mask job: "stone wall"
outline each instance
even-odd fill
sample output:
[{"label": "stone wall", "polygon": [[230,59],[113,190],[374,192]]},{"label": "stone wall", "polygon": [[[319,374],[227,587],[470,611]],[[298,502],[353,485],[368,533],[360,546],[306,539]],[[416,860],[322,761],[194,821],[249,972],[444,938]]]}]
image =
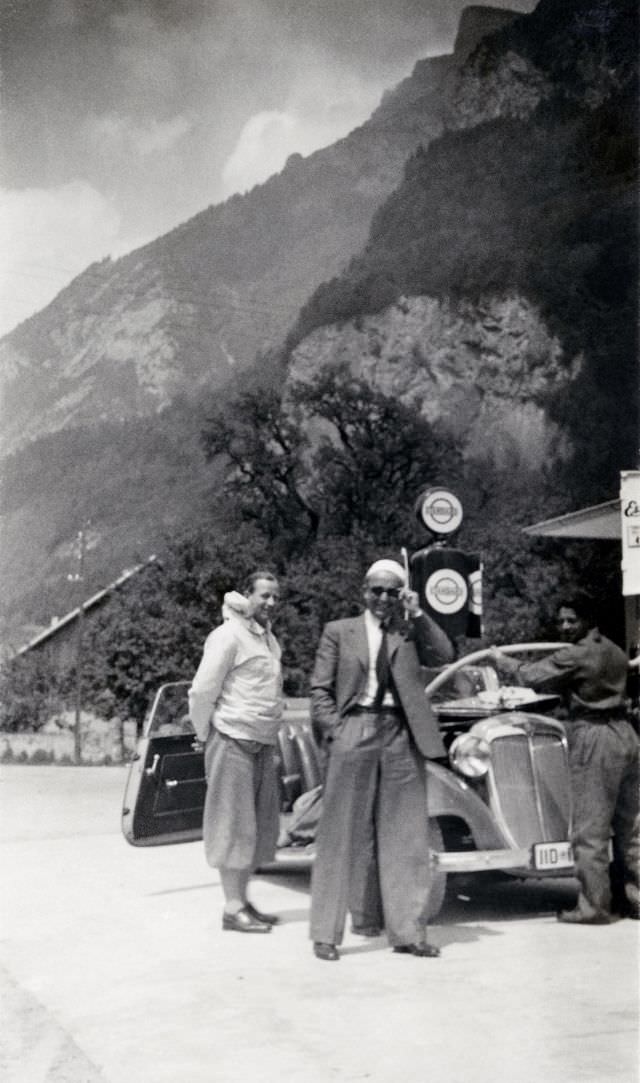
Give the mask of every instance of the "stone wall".
[{"label": "stone wall", "polygon": [[[53,719],[37,732],[0,733],[0,762],[73,764],[75,760],[75,735],[73,726],[74,718],[72,712],[66,712],[61,716]],[[137,723],[114,718],[106,720],[84,712],[81,717],[81,763],[102,765],[127,762],[135,751],[137,738]]]}]

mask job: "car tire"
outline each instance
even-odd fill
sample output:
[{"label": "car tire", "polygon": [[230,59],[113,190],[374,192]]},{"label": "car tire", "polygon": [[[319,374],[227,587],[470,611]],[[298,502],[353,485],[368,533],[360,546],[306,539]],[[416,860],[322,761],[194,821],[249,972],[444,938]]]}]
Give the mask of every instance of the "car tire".
[{"label": "car tire", "polygon": [[[447,874],[441,869],[434,865],[432,871],[429,898],[428,917],[431,921],[438,915],[444,903],[447,885]],[[429,836],[429,849],[431,853],[444,851],[444,843],[441,828],[436,818],[429,818],[428,824]]]},{"label": "car tire", "polygon": [[310,735],[301,732],[296,734],[296,745],[300,759],[303,783],[303,793],[316,788],[322,781],[322,773],[315,750],[315,746]]}]

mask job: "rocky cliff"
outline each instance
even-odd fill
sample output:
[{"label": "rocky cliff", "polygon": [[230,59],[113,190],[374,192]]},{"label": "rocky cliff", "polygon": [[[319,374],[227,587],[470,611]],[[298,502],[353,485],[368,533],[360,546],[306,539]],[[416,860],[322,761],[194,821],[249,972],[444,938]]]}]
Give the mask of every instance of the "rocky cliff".
[{"label": "rocky cliff", "polygon": [[350,371],[404,402],[421,401],[421,413],[431,422],[440,422],[458,441],[466,458],[477,460],[495,470],[537,470],[568,455],[570,449],[567,435],[546,412],[554,397],[581,374],[582,357],[566,358],[560,341],[549,330],[539,310],[523,297],[502,295],[477,303],[425,297],[403,298],[376,315],[363,316],[339,326],[322,327],[304,339],[291,356],[290,378],[303,381],[311,379],[322,366],[348,363]]},{"label": "rocky cliff", "polygon": [[332,360],[348,360],[352,370],[405,397],[419,393],[426,417],[443,419],[461,438],[465,455],[504,468],[512,461],[539,475],[544,465],[566,507],[607,498],[617,487],[619,470],[635,462],[637,437],[636,304],[638,281],[637,138],[637,25],[634,3],[598,5],[571,0],[561,6],[542,0],[535,12],[481,41],[450,77],[452,115],[443,134],[409,160],[402,183],[374,217],[368,245],[341,276],[326,284],[310,299],[290,340],[292,376],[305,376]]}]

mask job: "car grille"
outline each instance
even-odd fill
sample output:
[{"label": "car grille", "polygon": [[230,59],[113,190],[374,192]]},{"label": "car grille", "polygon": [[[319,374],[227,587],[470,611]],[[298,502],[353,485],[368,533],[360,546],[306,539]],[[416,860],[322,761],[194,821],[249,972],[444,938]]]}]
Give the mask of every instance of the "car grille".
[{"label": "car grille", "polygon": [[547,731],[533,732],[497,737],[491,742],[490,799],[498,818],[516,846],[523,847],[542,841],[561,841],[569,838],[570,822],[570,788],[566,744],[558,734]]}]

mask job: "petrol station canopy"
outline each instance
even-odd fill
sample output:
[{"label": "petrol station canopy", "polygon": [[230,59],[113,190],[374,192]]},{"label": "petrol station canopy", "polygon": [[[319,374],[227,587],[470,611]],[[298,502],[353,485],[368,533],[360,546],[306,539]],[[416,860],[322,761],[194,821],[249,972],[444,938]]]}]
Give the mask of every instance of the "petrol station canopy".
[{"label": "petrol station canopy", "polygon": [[526,535],[572,539],[616,540],[621,543],[622,592],[625,600],[625,636],[627,647],[640,641],[640,470],[621,472],[621,483],[620,498],[578,510],[525,527],[523,531]]},{"label": "petrol station canopy", "polygon": [[621,503],[619,498],[552,518],[523,528],[523,532],[530,536],[539,536],[565,538],[615,540],[621,540]]}]

